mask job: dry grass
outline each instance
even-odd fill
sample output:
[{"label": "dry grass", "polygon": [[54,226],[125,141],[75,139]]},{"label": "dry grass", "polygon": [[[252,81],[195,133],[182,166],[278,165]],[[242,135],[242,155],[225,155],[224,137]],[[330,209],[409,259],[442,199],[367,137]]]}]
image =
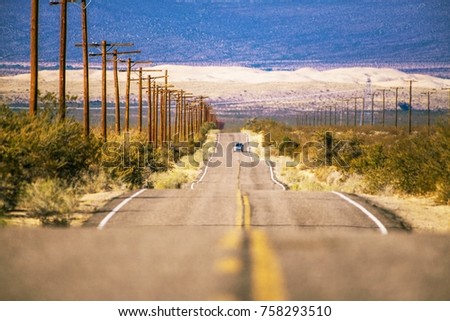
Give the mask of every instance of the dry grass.
[{"label": "dry grass", "polygon": [[[279,180],[289,186],[290,190],[299,191],[338,191],[355,194],[367,199],[381,207],[391,211],[402,218],[412,227],[413,231],[421,232],[444,233],[450,233],[450,205],[436,205],[432,197],[417,197],[402,195],[394,192],[392,188],[388,186],[374,194],[368,194],[364,192],[367,190],[366,181],[362,175],[346,173],[341,172],[335,167],[321,167],[313,169],[308,169],[301,165],[294,167],[286,167],[287,162],[292,161],[289,157],[272,155],[271,158],[276,164],[275,171]],[[248,131],[244,131],[249,135],[251,141],[259,143],[263,142],[263,135]],[[260,147],[256,149],[262,155],[263,148]]]},{"label": "dry grass", "polygon": [[[199,175],[204,163],[208,158],[210,154],[205,154],[202,149],[197,149],[193,155],[183,156],[177,164],[174,164],[173,168],[165,172],[153,173],[151,174],[147,184],[156,189],[178,189],[186,187],[188,184],[193,182]],[[216,141],[218,130],[210,130],[206,139],[205,144]]]},{"label": "dry grass", "polygon": [[412,227],[413,231],[421,232],[442,233],[450,233],[450,206],[446,205],[436,205],[433,201],[428,198],[411,197],[394,195],[363,195],[362,196],[370,200],[378,205],[395,213],[402,218]]}]

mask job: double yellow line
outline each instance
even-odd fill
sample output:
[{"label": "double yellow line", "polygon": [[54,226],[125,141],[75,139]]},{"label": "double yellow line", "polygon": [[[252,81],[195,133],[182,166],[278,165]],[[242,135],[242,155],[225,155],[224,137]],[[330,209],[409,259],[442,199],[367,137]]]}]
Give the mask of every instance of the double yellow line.
[{"label": "double yellow line", "polygon": [[237,189],[236,198],[237,203],[236,220],[236,226],[241,227],[248,231],[249,229],[250,231],[251,223],[251,215],[249,199],[247,195],[243,195],[240,189],[240,188]]},{"label": "double yellow line", "polygon": [[247,195],[243,195],[239,187],[238,187],[236,196],[237,200],[236,224],[239,229],[243,229],[243,233],[241,236],[240,246],[244,246],[243,238],[248,236],[248,246],[247,253],[250,257],[251,299],[258,301],[283,301],[287,298],[282,270],[280,264],[274,251],[271,246],[266,233],[262,230],[252,229],[251,222],[251,209],[249,199]]}]

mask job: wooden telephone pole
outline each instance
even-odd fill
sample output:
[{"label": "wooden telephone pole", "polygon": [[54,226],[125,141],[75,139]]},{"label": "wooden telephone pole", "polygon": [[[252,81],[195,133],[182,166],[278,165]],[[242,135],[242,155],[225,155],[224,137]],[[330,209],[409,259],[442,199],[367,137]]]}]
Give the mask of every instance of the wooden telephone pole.
[{"label": "wooden telephone pole", "polygon": [[90,132],[89,104],[89,78],[88,45],[88,38],[87,15],[87,10],[86,0],[81,0],[82,18],[82,39],[83,55],[84,77],[84,102],[83,106],[84,124],[84,133],[87,138]]},{"label": "wooden telephone pole", "polygon": [[413,79],[410,79],[405,81],[409,82],[409,114],[408,129],[408,133],[411,134],[412,132],[412,83],[417,81]]},{"label": "wooden telephone pole", "polygon": [[38,38],[39,4],[39,0],[31,0],[31,10],[30,33],[30,90],[29,111],[30,115],[34,116],[37,114],[38,86]]},{"label": "wooden telephone pole", "polygon": [[391,90],[385,89],[380,90],[382,91],[383,104],[382,107],[382,125],[384,128],[385,124],[385,117],[386,101],[386,92]]},{"label": "wooden telephone pole", "polygon": [[[138,131],[142,133],[143,105],[143,81],[147,79],[147,76],[143,77],[144,73],[149,72],[161,72],[161,70],[146,70],[141,67],[137,69],[131,69],[138,64],[150,64],[153,62],[149,61],[136,61],[131,63],[133,64],[129,66],[129,73],[131,76],[131,72],[138,72],[138,78],[136,79],[130,79],[130,83],[132,80],[132,82],[137,81],[138,83]],[[151,81],[150,79],[150,83],[149,87],[151,85]],[[129,100],[129,98],[126,99]]]},{"label": "wooden telephone pole", "polygon": [[404,87],[392,87],[390,88],[395,90],[395,126],[397,129],[398,125],[398,93],[399,89],[401,89]]},{"label": "wooden telephone pole", "polygon": [[[353,98],[354,100],[354,127],[358,126],[357,125],[357,100],[365,97],[355,97]],[[363,108],[362,113],[364,113],[364,109]]]},{"label": "wooden telephone pole", "polygon": [[433,94],[437,92],[434,90],[430,91],[424,92],[421,94],[427,95],[427,132],[429,136],[431,132],[431,127],[430,102],[430,98],[431,94]]},{"label": "wooden telephone pole", "polygon": [[87,14],[87,7],[86,0],[81,0],[81,8],[82,12],[81,16],[82,36],[82,44],[76,44],[76,47],[82,47],[83,64],[84,84],[84,97],[83,108],[84,130],[84,134],[87,138],[90,132],[89,105],[89,68],[88,37]]},{"label": "wooden telephone pole", "polygon": [[59,108],[58,117],[60,121],[64,121],[66,114],[66,62],[67,40],[67,2],[74,2],[71,0],[61,0],[59,1],[50,1],[50,5],[61,5],[60,24],[60,46],[59,69]]},{"label": "wooden telephone pole", "polygon": [[[111,52],[111,50],[117,47],[129,47],[135,45],[132,43],[110,43],[104,40],[100,43],[102,44],[96,43],[92,43],[87,46],[92,47],[101,47],[101,53],[96,54],[92,53],[88,56],[95,57],[102,56],[102,88],[101,127],[102,136],[104,141],[108,140],[107,139],[107,63],[108,61],[107,56],[110,55],[114,56],[114,52]],[[112,61],[117,60],[116,58]]]},{"label": "wooden telephone pole", "polygon": [[[113,59],[112,57],[113,67],[114,82],[115,94],[115,132],[120,135],[121,129],[121,123],[120,116],[121,118],[120,109],[120,102],[119,85],[118,68],[118,64],[119,60],[118,57],[119,55],[140,53],[140,50],[134,51],[120,52],[119,53],[117,49],[114,49],[112,53]],[[127,83],[128,85],[128,80]]]}]

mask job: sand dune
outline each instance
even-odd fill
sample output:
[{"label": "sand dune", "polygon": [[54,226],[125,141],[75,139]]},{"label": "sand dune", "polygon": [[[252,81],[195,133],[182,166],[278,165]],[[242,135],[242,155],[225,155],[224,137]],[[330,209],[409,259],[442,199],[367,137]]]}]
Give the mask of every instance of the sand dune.
[{"label": "sand dune", "polygon": [[[293,71],[267,71],[242,67],[214,66],[160,65],[151,67],[151,69],[169,70],[169,82],[177,88],[193,92],[196,95],[206,95],[216,102],[243,102],[279,100],[296,102],[326,99],[349,97],[362,94],[369,77],[375,89],[388,88],[394,86],[407,87],[406,79],[414,79],[418,81],[414,85],[416,94],[424,90],[435,89],[439,90],[444,87],[450,87],[450,80],[438,78],[421,74],[408,74],[395,69],[383,68],[341,68],[320,71],[312,68],[303,68]],[[0,96],[3,101],[27,100],[29,88],[29,74],[0,77]],[[49,91],[58,92],[59,71],[55,70],[46,70],[39,73],[39,85],[41,92]],[[82,98],[83,88],[83,70],[68,70],[67,75],[67,92]],[[91,99],[101,99],[101,71],[93,68],[90,72],[90,91]],[[111,101],[113,90],[113,73],[109,70],[107,75],[108,81],[108,91]],[[121,96],[123,96],[126,73],[119,73]],[[435,96],[443,106],[447,96],[445,91],[440,91]],[[134,82],[131,90],[134,98],[137,94],[137,86]],[[406,88],[402,95],[406,95]]]},{"label": "sand dune", "polygon": [[155,66],[155,69],[169,69],[171,78],[176,81],[222,82],[220,83],[234,82],[255,84],[266,83],[280,83],[311,82],[311,81],[335,83],[358,84],[365,84],[369,77],[375,86],[403,86],[406,79],[414,79],[420,82],[420,87],[425,88],[434,88],[446,86],[450,85],[450,80],[443,79],[421,74],[407,74],[396,69],[380,68],[341,68],[322,71],[311,68],[304,68],[293,71],[265,71],[257,69],[238,67],[204,67],[172,65]]}]

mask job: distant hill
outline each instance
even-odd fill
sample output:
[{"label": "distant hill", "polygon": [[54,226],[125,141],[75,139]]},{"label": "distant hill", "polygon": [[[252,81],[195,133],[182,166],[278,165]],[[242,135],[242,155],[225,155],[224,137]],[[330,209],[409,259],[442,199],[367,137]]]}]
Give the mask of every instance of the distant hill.
[{"label": "distant hill", "polygon": [[[450,0],[400,0],[396,1],[374,0],[319,0],[315,1],[221,0],[132,0],[92,0],[88,8],[89,40],[97,43],[104,39],[113,42],[134,42],[136,48],[142,50],[141,59],[151,59],[159,63],[220,64],[249,66],[263,68],[283,68],[319,64],[418,64],[450,64]],[[27,61],[29,57],[29,0],[1,0],[0,5],[0,63],[15,61]],[[44,62],[58,62],[59,6],[50,6],[47,1],[40,1],[40,60]],[[73,45],[81,40],[80,29],[80,7],[76,4],[69,4],[69,30],[68,61],[81,62],[81,50]]]}]

